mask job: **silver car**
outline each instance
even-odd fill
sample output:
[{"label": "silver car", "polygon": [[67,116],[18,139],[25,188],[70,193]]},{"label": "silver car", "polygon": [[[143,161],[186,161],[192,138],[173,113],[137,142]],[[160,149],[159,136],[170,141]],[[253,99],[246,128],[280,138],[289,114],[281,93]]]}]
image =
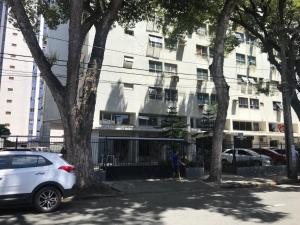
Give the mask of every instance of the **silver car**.
[{"label": "silver car", "polygon": [[[271,165],[271,161],[270,157],[264,155],[260,155],[253,151],[248,149],[238,148],[235,149],[236,153],[236,162],[238,163],[245,162],[255,166],[267,166]],[[234,150],[232,149],[226,149],[222,154],[222,160],[223,162],[232,164],[233,162],[233,156]]]}]

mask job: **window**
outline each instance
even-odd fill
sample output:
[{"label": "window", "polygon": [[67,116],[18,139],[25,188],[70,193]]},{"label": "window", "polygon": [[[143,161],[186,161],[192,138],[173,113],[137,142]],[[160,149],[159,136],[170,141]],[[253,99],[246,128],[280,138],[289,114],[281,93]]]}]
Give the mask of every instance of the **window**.
[{"label": "window", "polygon": [[130,116],[129,114],[121,113],[113,113],[105,112],[101,111],[100,114],[100,119],[102,124],[122,125],[130,125]]},{"label": "window", "polygon": [[18,34],[15,32],[12,33],[13,36],[17,36]]},{"label": "window", "polygon": [[212,105],[217,103],[217,98],[216,94],[211,94],[211,97],[210,102]]},{"label": "window", "polygon": [[13,88],[8,88],[8,91],[13,91]]},{"label": "window", "polygon": [[11,115],[11,112],[10,111],[6,111],[5,114],[7,115]]},{"label": "window", "polygon": [[10,44],[14,47],[16,47],[18,45],[14,43]]},{"label": "window", "polygon": [[30,108],[30,112],[34,112],[34,108]]},{"label": "window", "polygon": [[158,73],[162,73],[162,63],[157,61],[149,61],[149,72]]},{"label": "window", "polygon": [[0,170],[3,169],[8,169],[9,167],[9,163],[10,165],[9,160],[9,156],[0,156]]},{"label": "window", "polygon": [[199,45],[196,45],[196,55],[202,56],[203,57],[207,57],[208,55],[208,47]]},{"label": "window", "polygon": [[197,79],[200,80],[208,80],[208,70],[206,69],[197,68]]},{"label": "window", "polygon": [[123,114],[115,114],[113,115],[112,116],[112,117],[115,122],[115,124],[120,125],[129,125],[129,115]]},{"label": "window", "polygon": [[252,125],[252,130],[255,131],[259,131],[259,123],[253,122]]},{"label": "window", "polygon": [[248,131],[252,131],[252,124],[251,122],[237,121],[233,121],[233,130],[239,130]]},{"label": "window", "polygon": [[14,80],[14,77],[9,76],[9,80]]},{"label": "window", "polygon": [[127,89],[133,89],[134,88],[134,84],[130,83],[123,83],[123,87]]},{"label": "window", "polygon": [[162,38],[157,36],[149,35],[149,41],[146,55],[152,57],[159,58],[162,47]]},{"label": "window", "polygon": [[249,84],[253,85],[257,84],[257,78],[252,77],[248,77]]},{"label": "window", "polygon": [[37,166],[39,166],[39,167],[51,165],[52,163],[43,157],[41,156],[39,156],[38,159]]},{"label": "window", "polygon": [[130,35],[130,36],[134,36],[134,30],[126,28],[124,29],[124,33]]},{"label": "window", "polygon": [[12,157],[11,167],[14,168],[25,168],[36,167],[37,165],[38,160],[38,156],[32,156],[26,155],[28,156],[22,155],[16,155]]},{"label": "window", "polygon": [[128,56],[124,56],[124,58],[123,67],[128,69],[132,69],[134,60],[134,57]]},{"label": "window", "polygon": [[277,125],[276,123],[269,123],[269,132],[278,132]]},{"label": "window", "polygon": [[251,65],[256,65],[256,57],[252,56],[248,56],[248,64]]},{"label": "window", "polygon": [[12,100],[11,99],[7,99],[6,102],[8,103],[12,103]]},{"label": "window", "polygon": [[239,64],[245,64],[246,60],[245,59],[245,55],[243,54],[236,53],[236,63]]},{"label": "window", "polygon": [[155,36],[151,35],[149,35],[149,45],[154,48],[162,48],[162,37]]},{"label": "window", "polygon": [[10,65],[9,68],[11,69],[15,69],[15,66],[14,65]]},{"label": "window", "polygon": [[209,94],[205,93],[197,93],[197,98],[198,104],[203,105],[205,104],[209,104]]},{"label": "window", "polygon": [[158,117],[156,116],[145,114],[139,114],[139,118],[138,116],[139,122],[139,126],[158,126]]},{"label": "window", "polygon": [[281,102],[273,101],[273,110],[275,111],[279,111],[283,110],[283,106],[282,106]]},{"label": "window", "polygon": [[172,75],[170,76],[174,75],[177,75],[177,66],[178,65],[174,64],[165,63],[165,68],[164,66],[165,72],[167,75]]},{"label": "window", "polygon": [[249,34],[247,34],[246,37],[246,43],[251,45],[255,44],[256,38],[253,36]]},{"label": "window", "polygon": [[177,101],[178,99],[178,91],[173,89],[165,89],[165,100],[168,101]]},{"label": "window", "polygon": [[148,91],[148,95],[150,99],[158,100],[162,100],[162,88],[156,87],[149,87]]},{"label": "window", "polygon": [[244,98],[240,97],[238,98],[239,102],[239,107],[242,108],[248,108],[248,98]]},{"label": "window", "polygon": [[241,155],[251,156],[251,154],[243,150],[238,150],[238,154]]},{"label": "window", "polygon": [[238,40],[240,43],[244,43],[245,41],[245,37],[244,33],[236,32],[235,31],[235,35]]},{"label": "window", "polygon": [[250,108],[253,109],[259,109],[259,100],[257,99],[250,99]]}]

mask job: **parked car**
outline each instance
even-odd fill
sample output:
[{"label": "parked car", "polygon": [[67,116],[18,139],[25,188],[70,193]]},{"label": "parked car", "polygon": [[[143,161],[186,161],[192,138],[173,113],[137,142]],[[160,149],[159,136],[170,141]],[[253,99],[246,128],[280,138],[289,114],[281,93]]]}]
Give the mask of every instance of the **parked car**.
[{"label": "parked car", "polygon": [[272,150],[273,150],[279,154],[282,155],[286,155],[286,150],[284,149],[273,148]]},{"label": "parked car", "polygon": [[272,164],[285,164],[286,162],[286,156],[278,153],[276,151],[266,148],[253,148],[252,150],[259,154],[265,155],[270,157],[271,159]]},{"label": "parked car", "polygon": [[75,181],[74,167],[68,163],[57,154],[56,153],[29,151],[0,151],[0,199],[3,200],[13,198],[19,200],[26,200],[31,203],[39,212],[50,212],[55,210],[60,206],[62,198],[70,197],[72,194]]},{"label": "parked car", "polygon": [[[242,165],[243,164],[247,165],[260,166],[267,166],[271,165],[270,157],[264,155],[260,155],[253,151],[248,149],[237,148],[236,150],[235,148],[236,154],[235,152],[236,157],[236,161],[238,165]],[[222,159],[223,163],[228,163],[232,164],[233,162],[233,158],[234,150],[232,149],[226,149],[222,154]]]}]

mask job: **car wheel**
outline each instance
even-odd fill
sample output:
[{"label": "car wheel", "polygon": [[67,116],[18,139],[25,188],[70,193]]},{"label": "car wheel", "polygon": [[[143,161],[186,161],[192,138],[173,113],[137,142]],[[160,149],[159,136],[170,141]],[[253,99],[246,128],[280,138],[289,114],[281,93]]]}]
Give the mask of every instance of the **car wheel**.
[{"label": "car wheel", "polygon": [[38,192],[34,195],[33,204],[34,202],[34,207],[40,212],[51,212],[56,210],[60,205],[62,196],[60,191],[56,188],[51,186],[47,186],[37,191]]}]

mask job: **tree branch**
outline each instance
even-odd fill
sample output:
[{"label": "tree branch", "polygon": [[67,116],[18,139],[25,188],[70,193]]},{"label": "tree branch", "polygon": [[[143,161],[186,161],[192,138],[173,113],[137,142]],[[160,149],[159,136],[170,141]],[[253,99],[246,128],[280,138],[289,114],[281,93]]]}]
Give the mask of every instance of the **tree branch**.
[{"label": "tree branch", "polygon": [[46,57],[40,47],[33,29],[25,10],[21,0],[8,0],[8,3],[11,7],[13,13],[16,19],[20,29],[29,48],[34,60],[38,66],[39,70],[41,71],[41,75],[44,79],[51,91],[55,101],[61,106],[64,104],[64,93],[65,89],[61,83],[51,70],[51,65],[48,61]]}]

